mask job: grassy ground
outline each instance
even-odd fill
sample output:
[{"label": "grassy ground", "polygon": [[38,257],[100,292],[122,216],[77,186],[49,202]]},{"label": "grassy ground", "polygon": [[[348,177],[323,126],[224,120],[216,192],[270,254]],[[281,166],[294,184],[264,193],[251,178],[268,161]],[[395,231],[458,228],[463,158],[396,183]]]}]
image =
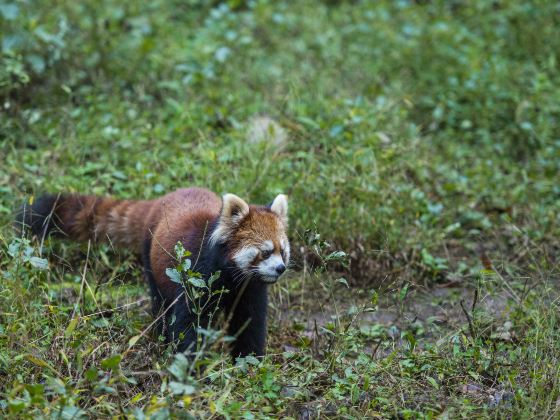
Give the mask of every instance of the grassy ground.
[{"label": "grassy ground", "polygon": [[[5,2],[0,5],[0,94],[3,106],[0,121],[0,416],[30,418],[128,417],[132,418],[203,417],[364,417],[558,417],[560,409],[560,346],[558,278],[560,174],[560,11],[556,2],[332,1],[175,2],[89,1],[77,2]],[[14,207],[44,191],[72,191],[149,199],[179,187],[196,185],[230,193],[264,204],[281,191],[290,195],[291,235],[296,262],[288,278],[271,289],[268,355],[262,362],[249,358],[232,365],[216,342],[203,378],[192,375],[187,364],[149,334],[149,303],[136,256],[109,248],[50,241],[41,244],[18,237],[10,226]],[[257,116],[276,119],[287,137],[282,145],[252,141]]]}]

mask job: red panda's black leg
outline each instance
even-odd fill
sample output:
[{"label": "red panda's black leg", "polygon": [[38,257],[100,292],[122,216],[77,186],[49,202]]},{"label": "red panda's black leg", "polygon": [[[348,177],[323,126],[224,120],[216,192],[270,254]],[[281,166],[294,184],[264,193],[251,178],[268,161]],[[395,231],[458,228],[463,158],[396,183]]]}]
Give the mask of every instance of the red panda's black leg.
[{"label": "red panda's black leg", "polygon": [[187,352],[191,353],[196,351],[196,343],[197,339],[196,328],[196,316],[189,311],[185,302],[184,303],[181,298],[174,306],[171,315],[167,318],[168,328],[168,337],[170,342],[177,344],[177,352]]},{"label": "red panda's black leg", "polygon": [[208,328],[209,320],[207,315],[200,316],[192,312],[189,308],[184,298],[182,298],[174,304],[171,315],[167,317],[168,329],[168,336],[170,341],[177,344],[177,352],[181,352],[191,356],[200,349],[197,346],[197,339],[198,337],[197,328]]},{"label": "red panda's black leg", "polygon": [[162,315],[166,307],[165,301],[158,289],[152,271],[150,261],[151,237],[148,236],[144,241],[142,252],[143,273],[149,285],[152,303],[152,315],[157,321],[154,326],[154,336],[157,338],[164,333],[164,317]]},{"label": "red panda's black leg", "polygon": [[267,286],[261,282],[250,281],[239,298],[237,304],[233,307],[236,302],[232,302],[232,307],[226,308],[231,317],[228,328],[228,334],[236,337],[231,353],[232,357],[244,357],[251,354],[258,356],[263,356],[265,352],[266,332],[267,292]]}]

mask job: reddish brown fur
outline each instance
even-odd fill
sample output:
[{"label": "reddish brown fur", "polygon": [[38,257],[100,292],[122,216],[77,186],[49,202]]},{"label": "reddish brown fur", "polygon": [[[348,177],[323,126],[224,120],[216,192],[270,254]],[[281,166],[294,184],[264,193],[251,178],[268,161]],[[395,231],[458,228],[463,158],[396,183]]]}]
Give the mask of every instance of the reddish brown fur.
[{"label": "reddish brown fur", "polygon": [[54,218],[61,231],[73,239],[80,241],[91,239],[95,241],[109,241],[116,246],[129,246],[135,249],[140,249],[143,238],[144,223],[146,211],[154,207],[155,201],[116,200],[111,198],[103,198],[92,196],[69,195],[60,197],[56,207]]},{"label": "reddish brown fur", "polygon": [[230,241],[231,251],[233,253],[242,246],[259,246],[264,239],[270,239],[273,243],[275,252],[280,249],[280,244],[278,240],[280,238],[283,227],[278,216],[266,208],[254,206],[250,206],[250,211],[235,231]]},{"label": "reddish brown fur", "polygon": [[[145,240],[151,240],[150,263],[154,279],[160,292],[164,298],[170,298],[174,295],[177,285],[169,280],[165,270],[176,265],[174,247],[179,241],[194,254],[191,258],[195,261],[203,239],[209,235],[208,229],[219,217],[223,200],[213,192],[199,188],[180,189],[155,200],[118,200],[111,198],[86,195],[64,195],[57,198],[52,216],[53,220],[62,232],[74,240],[83,241],[90,239],[96,241],[109,241],[113,246],[130,248],[137,251],[141,250]],[[267,207],[250,206],[249,213],[235,230],[229,241],[230,258],[241,246],[259,245],[263,238],[273,241],[274,253],[280,252],[281,244],[277,241],[283,228],[282,220]],[[257,264],[260,256],[252,263]]]}]

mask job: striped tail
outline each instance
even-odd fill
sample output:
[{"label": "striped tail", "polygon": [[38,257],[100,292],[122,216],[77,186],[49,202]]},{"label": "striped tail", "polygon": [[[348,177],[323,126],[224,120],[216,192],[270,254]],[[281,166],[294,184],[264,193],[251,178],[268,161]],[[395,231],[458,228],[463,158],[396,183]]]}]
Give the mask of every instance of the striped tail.
[{"label": "striped tail", "polygon": [[25,205],[21,208],[16,217],[16,224],[22,229],[30,229],[33,234],[42,239],[49,235],[62,236],[77,241],[109,241],[116,246],[136,249],[140,249],[145,233],[145,221],[153,203],[149,201],[117,200],[110,198],[88,195],[66,194],[49,194],[41,196],[29,205]]}]

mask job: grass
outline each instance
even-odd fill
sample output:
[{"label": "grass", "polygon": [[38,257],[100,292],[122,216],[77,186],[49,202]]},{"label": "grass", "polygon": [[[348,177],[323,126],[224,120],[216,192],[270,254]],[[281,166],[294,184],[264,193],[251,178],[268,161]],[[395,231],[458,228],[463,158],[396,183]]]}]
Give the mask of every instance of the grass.
[{"label": "grass", "polygon": [[[2,112],[0,122],[0,415],[10,418],[151,417],[356,417],[441,418],[474,417],[555,418],[560,410],[558,290],[560,133],[559,78],[560,25],[557,4],[550,1],[526,2],[351,1],[251,2],[154,1],[149,4],[105,0],[78,2],[16,2],[0,6]],[[11,227],[15,207],[44,191],[75,191],[131,198],[153,198],[173,189],[193,185],[205,186],[219,193],[233,192],[253,202],[265,203],[281,191],[290,195],[291,238],[296,264],[286,280],[271,289],[268,355],[262,362],[249,358],[234,365],[222,354],[220,339],[214,344],[204,378],[191,375],[187,365],[151,335],[148,297],[136,256],[106,246],[94,247],[49,240],[42,244],[19,237]],[[277,121],[288,138],[283,145],[249,141],[256,118],[265,116]]]}]

